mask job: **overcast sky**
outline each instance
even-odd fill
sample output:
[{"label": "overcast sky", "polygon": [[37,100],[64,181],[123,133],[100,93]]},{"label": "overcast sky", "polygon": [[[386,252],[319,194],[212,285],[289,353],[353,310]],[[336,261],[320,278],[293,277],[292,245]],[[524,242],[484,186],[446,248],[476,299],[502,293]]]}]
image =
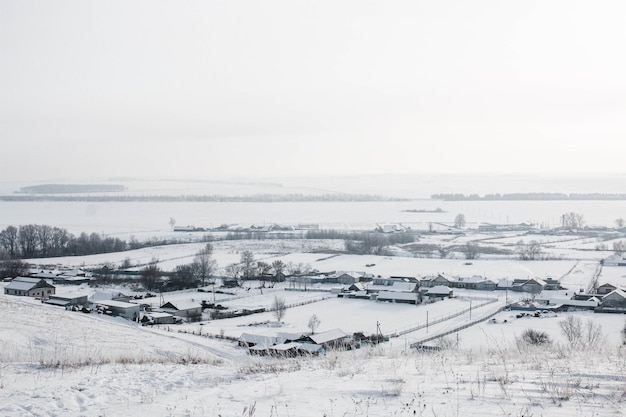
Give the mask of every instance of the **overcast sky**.
[{"label": "overcast sky", "polygon": [[626,2],[562,0],[518,1],[487,0],[329,1],[267,0],[182,1],[0,0],[0,180],[114,176],[173,177],[255,176],[427,172],[626,172]]}]

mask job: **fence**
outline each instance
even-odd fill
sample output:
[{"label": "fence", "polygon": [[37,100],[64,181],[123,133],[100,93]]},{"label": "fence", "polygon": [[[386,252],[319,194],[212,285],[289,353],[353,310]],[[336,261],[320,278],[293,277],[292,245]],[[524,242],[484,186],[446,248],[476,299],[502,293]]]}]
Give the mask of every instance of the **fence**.
[{"label": "fence", "polygon": [[[470,307],[437,319],[429,321],[425,323],[395,331],[384,336],[391,337],[395,337],[399,336],[419,330],[423,329],[428,327],[454,318],[466,313],[470,311],[493,303],[499,300],[496,298],[481,298],[485,302],[471,306]],[[476,298],[472,299],[476,301]]]},{"label": "fence", "polygon": [[453,329],[439,334],[434,336],[429,337],[418,342],[412,343],[409,347],[416,348],[420,348],[424,343],[441,338],[446,336],[460,331],[487,320],[493,317],[499,313],[504,310],[505,307],[501,307],[496,311],[486,316],[457,327]]}]

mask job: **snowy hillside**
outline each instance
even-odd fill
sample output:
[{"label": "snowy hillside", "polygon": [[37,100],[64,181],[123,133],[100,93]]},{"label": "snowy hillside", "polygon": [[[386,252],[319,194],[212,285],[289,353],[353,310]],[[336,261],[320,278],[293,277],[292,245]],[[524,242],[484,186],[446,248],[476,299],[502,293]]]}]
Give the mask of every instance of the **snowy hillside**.
[{"label": "snowy hillside", "polygon": [[[457,339],[451,335],[447,340],[449,348],[439,352],[420,352],[407,347],[407,339],[401,337],[375,347],[364,347],[356,351],[330,352],[318,358],[276,359],[250,356],[233,342],[177,332],[178,328],[144,328],[124,320],[67,311],[42,304],[35,300],[0,295],[0,416],[237,416],[343,416],[347,415],[450,416],[520,415],[549,416],[621,416],[626,406],[626,350],[618,348],[623,316],[602,315],[601,325],[606,341],[591,348],[570,349],[559,334],[558,323],[566,316],[541,319],[512,319],[509,312],[500,313],[497,324],[484,323],[461,332]],[[526,328],[536,328],[547,331],[554,340],[552,347],[534,347],[515,344],[515,338]],[[334,326],[333,317],[348,317],[336,301],[315,303],[326,327]],[[377,314],[381,321],[392,318],[397,305],[380,303]],[[285,326],[300,322],[303,314],[295,308],[287,310]],[[236,319],[219,321],[224,328],[237,327]],[[582,319],[601,317],[583,313]],[[361,314],[357,310],[352,316],[356,321]]]}]

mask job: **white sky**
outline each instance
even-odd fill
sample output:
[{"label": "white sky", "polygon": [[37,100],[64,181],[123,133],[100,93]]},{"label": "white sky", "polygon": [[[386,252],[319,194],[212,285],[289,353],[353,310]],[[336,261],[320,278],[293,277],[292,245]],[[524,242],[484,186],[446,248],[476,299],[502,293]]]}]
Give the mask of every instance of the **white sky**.
[{"label": "white sky", "polygon": [[432,172],[622,172],[626,145],[626,2],[563,0],[519,1],[485,0],[329,1],[267,0],[184,1],[2,0],[0,4],[0,173],[2,179],[105,176],[190,177]]}]

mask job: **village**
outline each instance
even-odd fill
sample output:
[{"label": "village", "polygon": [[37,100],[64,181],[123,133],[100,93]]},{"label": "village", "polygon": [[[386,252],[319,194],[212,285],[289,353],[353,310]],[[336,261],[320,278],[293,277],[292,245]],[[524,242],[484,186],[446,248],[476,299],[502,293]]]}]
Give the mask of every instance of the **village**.
[{"label": "village", "polygon": [[[210,285],[193,289],[165,292],[146,291],[135,285],[132,290],[112,290],[97,284],[97,274],[87,271],[62,267],[57,269],[32,268],[28,276],[15,277],[3,284],[4,295],[30,297],[46,305],[86,314],[98,314],[122,318],[140,325],[172,329],[171,325],[178,325],[176,331],[230,340],[254,355],[288,356],[319,355],[330,349],[354,349],[366,344],[386,342],[391,338],[417,331],[467,313],[473,324],[483,322],[502,310],[515,310],[540,314],[577,311],[590,311],[598,313],[626,313],[626,291],[618,285],[607,282],[593,286],[573,286],[551,277],[489,279],[480,275],[462,276],[443,273],[420,276],[386,276],[365,272],[346,271],[312,272],[290,276],[281,273],[273,276],[255,277],[239,283],[226,276],[212,278]],[[308,329],[284,329],[280,323],[286,309],[314,303],[323,309],[326,301],[333,298],[349,301],[353,300],[427,308],[437,302],[442,310],[441,319],[425,320],[410,309],[406,314],[416,314],[414,319],[409,318],[400,327],[383,331],[377,328],[365,333],[358,327],[346,329],[334,328],[327,323],[324,331],[316,332],[319,323],[308,323]],[[241,330],[241,323],[224,334],[224,323],[233,318],[245,318],[248,329]],[[412,347],[424,347],[427,342],[454,332],[459,328],[438,336],[430,334],[427,339],[411,341]],[[601,264],[618,267],[626,263],[620,256],[610,256]],[[452,304],[453,300],[464,303],[461,307]],[[489,305],[491,309],[481,311],[480,307]],[[282,306],[275,306],[278,299]]]}]

